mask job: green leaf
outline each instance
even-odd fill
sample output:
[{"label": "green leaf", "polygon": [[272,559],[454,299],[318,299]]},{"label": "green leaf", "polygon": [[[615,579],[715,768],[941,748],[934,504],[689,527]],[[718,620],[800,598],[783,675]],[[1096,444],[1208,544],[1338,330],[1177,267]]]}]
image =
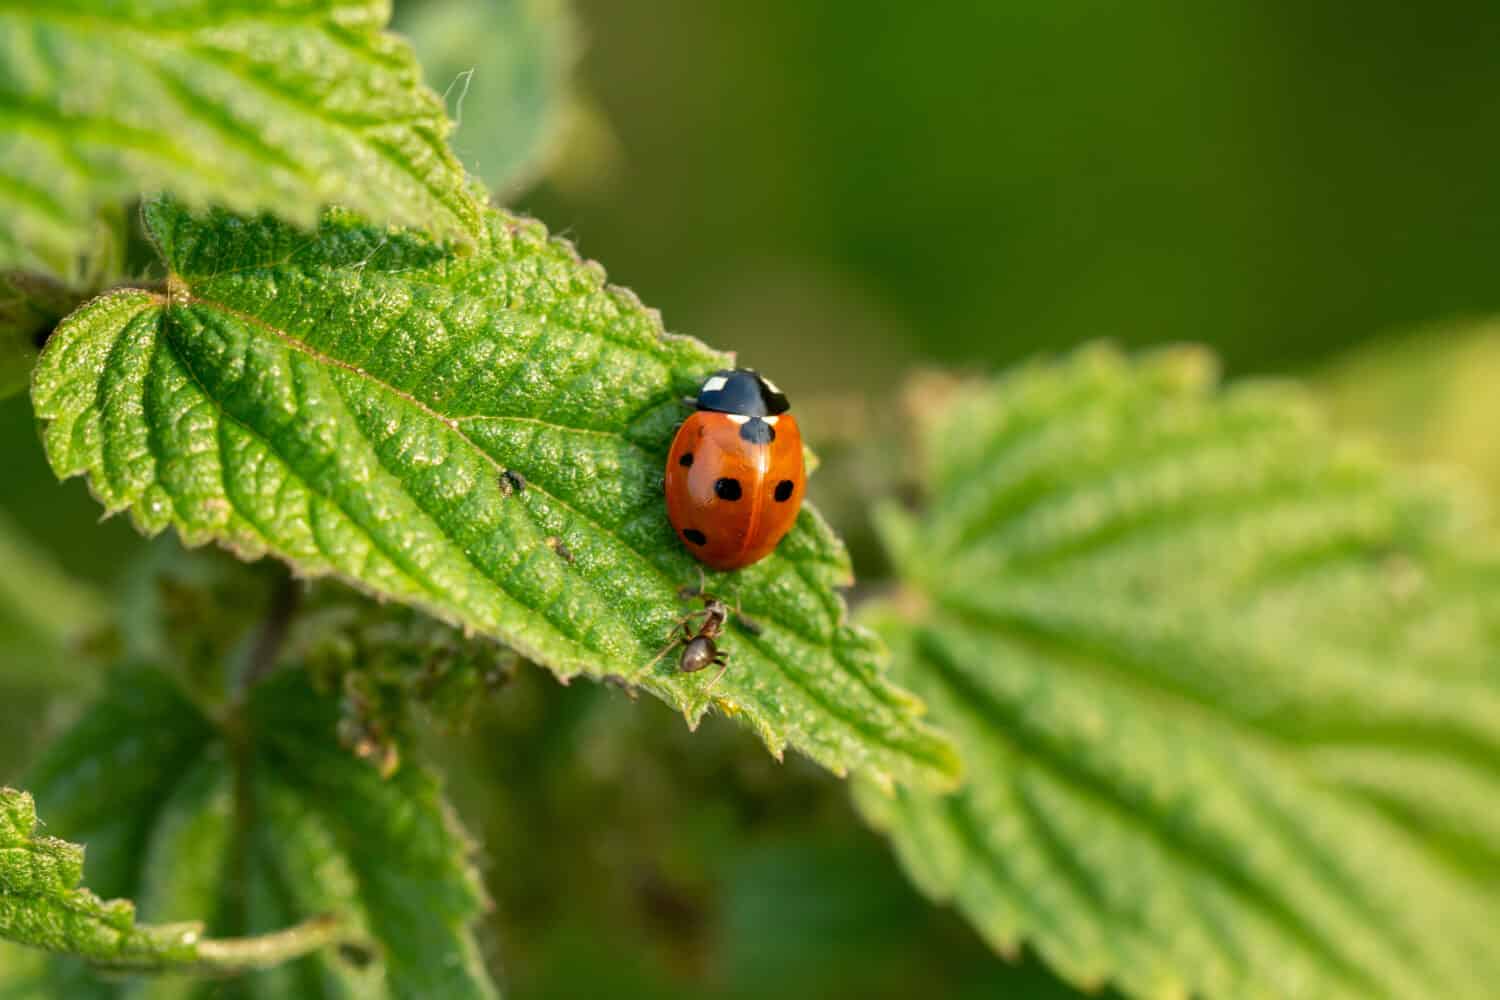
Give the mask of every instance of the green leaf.
[{"label": "green leaf", "polygon": [[168,189],[196,203],[212,202],[245,211],[273,210],[294,223],[312,224],[323,205],[334,200],[383,221],[425,226],[437,235],[476,238],[482,231],[478,205],[444,141],[449,125],[440,101],[422,83],[418,66],[406,44],[383,30],[389,5],[378,0],[279,0],[273,3],[220,3],[213,0],[57,0],[43,4],[0,2],[0,207],[8,223],[0,231],[0,262],[67,277],[93,242],[96,210],[142,191]]},{"label": "green leaf", "polygon": [[1370,342],[1337,358],[1334,363],[1314,373],[1313,382],[1335,425],[1376,435],[1403,459],[1424,465],[1462,467],[1485,491],[1492,503],[1500,503],[1500,438],[1494,431],[1500,420],[1500,403],[1493,389],[1500,374],[1500,320],[1486,320],[1436,326]]},{"label": "green leaf", "polygon": [[558,153],[576,106],[571,80],[578,53],[577,27],[564,0],[491,0],[478,4],[463,0],[437,0],[399,7],[395,27],[409,38],[420,59],[430,86],[442,93],[455,124],[451,143],[468,168],[494,191],[511,195],[531,183]]},{"label": "green leaf", "polygon": [[1112,982],[1145,997],[1480,997],[1492,994],[1500,969],[1493,931],[1500,923],[1500,679],[1492,653],[1500,628],[1500,560],[1484,534],[1444,497],[1417,490],[1377,459],[1332,437],[1296,391],[1257,383],[1220,391],[1202,354],[1181,351],[1138,363],[1095,350],[930,402],[922,466],[929,506],[919,522],[889,511],[885,518],[907,591],[872,617],[892,645],[898,676],[923,696],[958,739],[970,783],[953,798],[862,788],[857,799],[872,822],[889,831],[913,879],[934,897],[953,901],[997,948],[1011,953],[1028,941],[1074,984]]},{"label": "green leaf", "polygon": [[[244,984],[256,996],[487,997],[495,995],[467,928],[484,902],[477,879],[466,859],[468,849],[428,772],[409,763],[390,781],[337,747],[335,700],[313,692],[304,673],[290,670],[257,687],[244,714],[222,728],[203,717],[164,674],[138,668],[116,674],[104,699],[49,753],[29,782],[46,810],[50,829],[87,844],[91,883],[110,894],[135,897],[142,913],[165,920],[204,918],[215,932],[256,937],[201,938],[199,925],[131,929],[129,903],[103,904],[98,944],[68,923],[37,921],[54,932],[51,940],[28,940],[121,970],[155,970],[170,964],[200,972],[263,969]],[[53,995],[115,996],[125,989],[101,982],[76,963],[58,958],[44,974]],[[193,991],[192,981],[167,979],[127,984],[157,996]],[[10,895],[27,888],[0,868],[0,914]],[[47,840],[37,841],[75,864],[78,848]],[[0,975],[0,991],[15,984]]]},{"label": "green leaf", "polygon": [[109,611],[103,595],[64,572],[4,511],[0,510],[0,607],[0,686],[49,686],[77,672],[76,655],[68,655],[69,648],[92,631],[105,627]]},{"label": "green leaf", "polygon": [[99,964],[118,967],[155,966],[168,967],[195,961],[199,926],[192,924],[155,927],[135,924],[132,906],[122,901],[106,903],[87,890],[77,887],[83,868],[83,848],[52,837],[36,837],[37,816],[31,795],[9,788],[0,788],[0,936],[41,948],[80,955]]},{"label": "green leaf", "polygon": [[[304,575],[330,574],[500,640],[562,677],[617,675],[662,697],[695,723],[712,703],[744,719],[777,755],[790,743],[838,773],[860,768],[874,776],[946,785],[957,768],[951,747],[917,720],[921,705],[881,677],[879,642],[847,624],[837,588],[851,582],[846,552],[811,508],[773,556],[741,572],[711,575],[708,587],[763,625],[760,635],[733,625],[723,640],[732,666],[714,688],[708,672],[682,675],[669,655],[652,664],[685,608],[678,589],[699,581],[699,568],[668,525],[661,493],[662,463],[683,410],[678,399],[730,359],[690,339],[663,334],[659,318],[536,224],[491,212],[489,237],[478,253],[458,258],[418,235],[370,228],[344,215],[330,216],[313,239],[271,222],[216,215],[199,221],[164,203],[147,214],[172,272],[168,296],[132,290],[98,298],[64,323],[40,360],[32,394],[50,460],[60,477],[84,473],[108,511],[127,510],[148,533],[175,526],[190,545],[215,540],[247,556],[277,554]],[[518,471],[529,485],[517,490],[504,476]]]}]

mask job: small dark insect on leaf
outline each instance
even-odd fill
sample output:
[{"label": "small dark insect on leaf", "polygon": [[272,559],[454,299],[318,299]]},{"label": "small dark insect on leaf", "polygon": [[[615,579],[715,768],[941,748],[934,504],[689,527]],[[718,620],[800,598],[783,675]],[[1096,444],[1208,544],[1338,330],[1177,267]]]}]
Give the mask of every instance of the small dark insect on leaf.
[{"label": "small dark insect on leaf", "polygon": [[718,598],[704,591],[701,576],[698,588],[684,587],[678,591],[685,601],[694,597],[702,601],[703,609],[688,613],[674,625],[668,643],[647,665],[648,670],[675,648],[682,646],[678,667],[680,672],[691,673],[716,665],[722,667],[706,687],[711,690],[727,670],[728,652],[718,648],[717,642],[731,613],[727,605]]},{"label": "small dark insect on leaf", "polygon": [[568,564],[572,564],[574,560],[574,556],[570,548],[559,538],[555,536],[548,536],[546,541],[556,554]]},{"label": "small dark insect on leaf", "polygon": [[[736,603],[733,612],[732,618],[741,630],[752,636],[758,637],[763,634],[764,628],[758,621],[745,614]],[[680,587],[678,591],[679,598],[685,601],[707,597],[713,597],[705,590],[705,583],[700,573],[700,582],[695,585],[690,584]]]},{"label": "small dark insect on leaf", "polygon": [[365,968],[372,964],[378,957],[378,951],[372,944],[346,941],[339,944],[337,948],[338,955],[343,961],[356,968]]},{"label": "small dark insect on leaf", "polygon": [[500,479],[500,484],[503,494],[508,497],[514,494],[524,492],[527,486],[526,480],[522,474],[512,469],[507,469],[502,472]]}]

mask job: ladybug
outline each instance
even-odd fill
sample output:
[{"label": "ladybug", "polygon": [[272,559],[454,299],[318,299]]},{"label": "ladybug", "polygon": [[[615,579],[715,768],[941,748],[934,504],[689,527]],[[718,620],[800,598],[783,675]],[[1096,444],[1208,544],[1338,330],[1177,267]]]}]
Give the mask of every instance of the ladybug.
[{"label": "ladybug", "polygon": [[705,380],[694,402],[697,410],[678,429],[667,458],[665,484],[668,519],[695,558],[716,570],[731,570],[753,564],[771,553],[794,524],[804,496],[806,483],[801,436],[785,395],[771,382],[750,368],[718,371]]}]

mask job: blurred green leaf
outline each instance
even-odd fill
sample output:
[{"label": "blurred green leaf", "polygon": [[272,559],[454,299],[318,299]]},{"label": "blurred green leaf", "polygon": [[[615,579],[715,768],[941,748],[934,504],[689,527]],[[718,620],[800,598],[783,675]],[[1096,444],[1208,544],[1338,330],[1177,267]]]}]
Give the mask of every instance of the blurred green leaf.
[{"label": "blurred green leaf", "polygon": [[748,998],[781,995],[803,998],[1005,997],[1024,997],[1028,1000],[1075,1000],[1079,995],[1058,980],[1033,958],[1016,965],[985,955],[969,933],[953,934],[915,894],[878,845],[847,834],[841,837],[786,839],[742,847],[728,866],[723,936],[732,995]]},{"label": "blurred green leaf", "polygon": [[1500,674],[1490,653],[1500,632],[1500,560],[1484,534],[1445,497],[1416,490],[1381,462],[1330,435],[1297,392],[1256,383],[1219,391],[1205,356],[1187,350],[1136,363],[1096,350],[992,383],[927,398],[922,467],[930,505],[920,520],[890,510],[883,520],[907,591],[870,616],[893,646],[899,677],[927,700],[960,743],[970,784],[954,798],[861,788],[859,805],[893,839],[913,879],[934,897],[953,901],[997,948],[1009,953],[1028,941],[1068,979],[1085,987],[1111,981],[1140,996],[1487,997],[1500,973],[1494,934],[1500,915]]},{"label": "blurred green leaf", "polygon": [[51,686],[78,672],[66,668],[76,666],[77,654],[69,655],[70,646],[108,622],[108,609],[104,597],[91,587],[62,572],[48,554],[27,537],[4,511],[0,511],[0,626],[0,686]]},{"label": "blurred green leaf", "polygon": [[69,574],[4,511],[0,508],[0,784],[13,778],[41,735],[56,722],[50,709],[59,694],[90,691],[98,681],[97,663],[91,652],[108,636],[109,610],[103,594]]},{"label": "blurred green leaf", "polygon": [[510,195],[530,184],[557,154],[576,103],[571,81],[578,50],[577,31],[566,0],[438,0],[399,6],[394,26],[410,39],[432,88],[442,93],[455,124],[451,144],[467,167],[497,193]]},{"label": "blurred green leaf", "polygon": [[83,297],[51,278],[19,271],[2,271],[0,275],[0,399],[22,392],[28,384],[42,338],[69,312],[81,302]]},{"label": "blurred green leaf", "polygon": [[132,289],[95,300],[65,321],[41,358],[32,393],[50,459],[59,476],[84,475],[109,512],[124,509],[150,534],[174,525],[190,546],[215,539],[246,557],[275,553],[305,575],[331,574],[501,640],[562,677],[618,675],[662,697],[695,723],[712,703],[743,718],[777,755],[788,742],[832,769],[945,786],[958,766],[949,745],[917,720],[921,705],[879,675],[879,643],[847,625],[837,588],[851,580],[846,553],[810,507],[774,556],[740,572],[711,576],[709,588],[765,625],[760,635],[734,630],[725,643],[734,665],[712,691],[709,673],[682,675],[669,655],[652,663],[684,609],[678,589],[699,580],[699,567],[674,536],[661,497],[662,462],[682,411],[679,398],[729,359],[690,339],[665,335],[658,317],[537,225],[494,212],[482,252],[458,258],[418,235],[371,228],[345,215],[330,216],[314,239],[275,223],[216,214],[196,220],[170,204],[157,204],[147,214],[172,272],[167,296]]},{"label": "blurred green leaf", "polygon": [[245,211],[273,210],[294,223],[313,224],[322,205],[334,200],[383,221],[422,226],[439,235],[476,239],[482,231],[480,208],[444,141],[449,125],[440,101],[423,85],[415,59],[404,42],[382,31],[390,8],[378,0],[314,0],[310,3],[222,4],[206,0],[60,0],[44,4],[4,4],[0,17],[0,194],[8,224],[0,229],[0,263],[68,278],[95,241],[95,213],[100,207],[144,191],[168,189],[196,203],[214,202]]},{"label": "blurred green leaf", "polygon": [[1416,464],[1461,467],[1478,480],[1494,503],[1500,503],[1500,410],[1495,387],[1500,380],[1500,322],[1493,319],[1435,326],[1374,341],[1338,357],[1334,363],[1313,373],[1313,381],[1337,426],[1375,434],[1404,459]]},{"label": "blurred green leaf", "polygon": [[[484,900],[466,857],[468,850],[429,774],[409,763],[389,782],[337,746],[335,701],[311,690],[304,672],[288,671],[257,687],[246,710],[220,727],[182,697],[174,682],[152,669],[116,673],[105,697],[49,752],[29,780],[53,830],[88,845],[90,883],[106,894],[135,897],[142,913],[168,920],[203,917],[215,933],[263,937],[218,941],[177,933],[172,961],[226,969],[265,968],[241,985],[252,996],[486,997],[495,995],[467,929]],[[44,996],[177,995],[196,991],[191,982],[172,979],[116,985],[99,980],[78,963],[60,958],[48,963]],[[144,962],[111,959],[107,964],[127,970],[150,967]],[[20,987],[0,972],[0,989]],[[311,945],[340,944],[309,955]],[[292,936],[276,933],[299,923]],[[112,958],[96,949],[89,957]]]}]

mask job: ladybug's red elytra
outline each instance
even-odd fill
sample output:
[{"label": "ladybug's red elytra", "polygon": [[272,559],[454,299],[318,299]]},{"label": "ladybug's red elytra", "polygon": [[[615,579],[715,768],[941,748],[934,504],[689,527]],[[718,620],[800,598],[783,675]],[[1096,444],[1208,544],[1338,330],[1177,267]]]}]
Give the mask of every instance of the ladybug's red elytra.
[{"label": "ladybug's red elytra", "polygon": [[794,524],[804,496],[806,482],[801,435],[785,396],[775,385],[751,369],[721,370],[706,378],[695,400],[696,410],[679,428],[667,458],[665,482],[668,519],[694,557],[716,570],[732,570],[753,564],[771,553]]}]

